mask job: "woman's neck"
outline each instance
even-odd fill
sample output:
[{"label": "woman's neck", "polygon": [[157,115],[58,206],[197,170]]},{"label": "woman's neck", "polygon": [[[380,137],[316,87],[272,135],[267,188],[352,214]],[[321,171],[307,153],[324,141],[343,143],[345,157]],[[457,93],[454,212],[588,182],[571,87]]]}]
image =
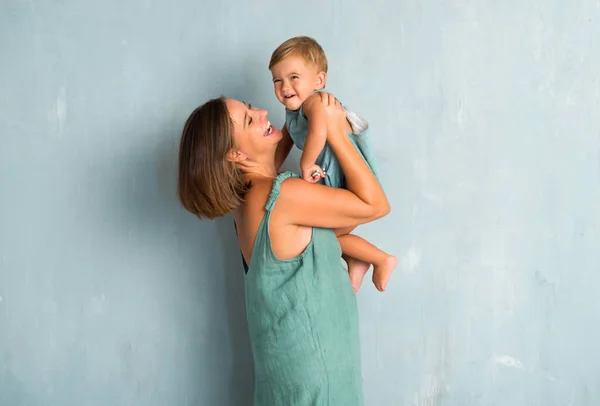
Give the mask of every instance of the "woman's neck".
[{"label": "woman's neck", "polygon": [[250,181],[255,180],[261,178],[275,178],[277,175],[277,171],[274,165],[253,165],[247,166],[241,168],[244,174],[244,181]]},{"label": "woman's neck", "polygon": [[247,158],[242,161],[238,162],[238,168],[242,171],[245,181],[251,181],[260,178],[275,178],[277,175],[277,169],[275,166],[275,150],[271,153],[267,153],[262,155],[255,156],[251,159]]}]

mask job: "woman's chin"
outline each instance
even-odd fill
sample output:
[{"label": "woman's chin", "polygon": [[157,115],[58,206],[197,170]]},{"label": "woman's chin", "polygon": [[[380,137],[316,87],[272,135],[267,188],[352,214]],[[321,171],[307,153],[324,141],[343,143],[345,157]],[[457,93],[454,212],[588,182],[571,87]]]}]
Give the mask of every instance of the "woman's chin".
[{"label": "woman's chin", "polygon": [[274,127],[272,127],[272,130],[270,134],[266,136],[265,137],[272,140],[272,141],[279,142],[283,137],[281,130],[277,129]]}]

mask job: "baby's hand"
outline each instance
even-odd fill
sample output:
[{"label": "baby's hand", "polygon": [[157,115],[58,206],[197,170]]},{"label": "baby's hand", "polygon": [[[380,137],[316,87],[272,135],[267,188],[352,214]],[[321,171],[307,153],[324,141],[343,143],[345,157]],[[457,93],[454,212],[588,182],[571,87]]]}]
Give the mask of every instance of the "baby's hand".
[{"label": "baby's hand", "polygon": [[311,183],[317,183],[320,179],[325,177],[325,173],[320,166],[319,166],[315,164],[302,169],[302,178],[307,181]]}]

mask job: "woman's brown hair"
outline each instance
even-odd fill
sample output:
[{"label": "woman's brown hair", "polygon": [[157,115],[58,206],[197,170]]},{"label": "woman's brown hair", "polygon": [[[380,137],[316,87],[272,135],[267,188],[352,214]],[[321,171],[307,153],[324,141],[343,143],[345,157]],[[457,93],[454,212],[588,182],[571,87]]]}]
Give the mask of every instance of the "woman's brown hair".
[{"label": "woman's brown hair", "polygon": [[233,162],[227,161],[227,154],[234,147],[233,132],[233,125],[227,109],[224,96],[208,101],[193,111],[185,123],[180,142],[178,172],[178,197],[184,208],[200,218],[212,219],[226,215],[236,209],[243,202],[243,196],[250,186],[244,183],[242,173]]}]

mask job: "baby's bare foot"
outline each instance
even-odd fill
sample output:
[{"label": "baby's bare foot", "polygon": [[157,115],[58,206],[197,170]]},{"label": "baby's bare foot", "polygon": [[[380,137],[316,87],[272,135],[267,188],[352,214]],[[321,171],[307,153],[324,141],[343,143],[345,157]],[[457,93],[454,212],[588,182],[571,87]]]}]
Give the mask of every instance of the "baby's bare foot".
[{"label": "baby's bare foot", "polygon": [[346,260],[348,267],[348,272],[352,286],[355,292],[358,292],[363,280],[365,275],[370,267],[370,264],[353,258],[348,257]]},{"label": "baby's bare foot", "polygon": [[376,264],[374,264],[373,275],[372,279],[374,284],[379,291],[384,291],[391,275],[398,262],[397,258],[391,255],[387,255],[387,256],[383,262]]}]

